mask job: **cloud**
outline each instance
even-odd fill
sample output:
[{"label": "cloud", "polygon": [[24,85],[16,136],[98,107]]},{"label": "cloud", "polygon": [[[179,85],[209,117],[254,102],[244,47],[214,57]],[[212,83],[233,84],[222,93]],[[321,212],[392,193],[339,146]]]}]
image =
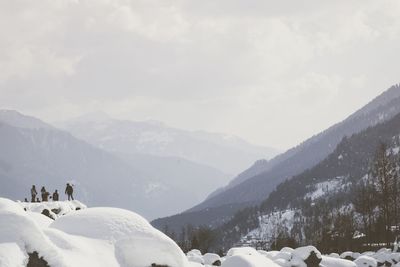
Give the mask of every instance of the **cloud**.
[{"label": "cloud", "polygon": [[398,82],[397,64],[399,57],[397,50],[400,45],[400,2],[396,0],[367,1],[355,0],[322,1],[222,0],[218,1],[172,0],[161,1],[149,0],[46,0],[40,1],[9,0],[0,2],[0,95],[0,106],[21,110],[51,120],[56,120],[103,108],[114,116],[135,119],[158,119],[178,127],[228,132],[241,135],[254,142],[284,147],[289,147],[345,117],[391,84]]}]

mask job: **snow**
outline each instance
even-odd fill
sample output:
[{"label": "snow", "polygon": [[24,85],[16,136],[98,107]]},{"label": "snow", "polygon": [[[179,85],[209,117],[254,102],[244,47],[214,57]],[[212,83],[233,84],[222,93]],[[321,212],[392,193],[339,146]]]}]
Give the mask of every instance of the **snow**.
[{"label": "snow", "polygon": [[292,228],[295,221],[295,216],[300,214],[300,210],[285,210],[283,211],[273,212],[269,214],[260,216],[259,219],[259,227],[251,231],[245,236],[242,238],[242,242],[249,240],[273,240],[277,230],[276,227],[278,225],[290,232]]},{"label": "snow", "polygon": [[187,257],[190,262],[193,262],[198,263],[204,265],[205,263],[205,262],[202,256],[200,255],[193,255],[195,254],[191,255]]},{"label": "snow", "polygon": [[237,255],[257,255],[259,254],[254,248],[250,247],[238,247],[236,248],[232,248],[228,250],[227,255],[229,257]]},{"label": "snow", "polygon": [[[0,266],[26,266],[27,260],[27,254],[35,251],[53,267],[67,267],[80,266],[97,267],[101,266],[112,267],[136,267],[151,266],[151,264],[167,265],[171,267],[187,267],[195,265],[189,263],[185,255],[171,239],[151,226],[144,218],[137,214],[126,210],[111,208],[87,208],[82,203],[72,202],[17,203],[0,197]],[[41,214],[41,209],[51,209],[55,207],[62,209],[55,221]],[[76,206],[83,209],[76,211]]]},{"label": "snow", "polygon": [[337,192],[339,190],[343,187],[343,185],[342,187],[344,177],[336,177],[336,178],[323,182],[315,184],[315,190],[306,194],[304,198],[310,198],[311,200],[315,200],[328,194]]},{"label": "snow", "polygon": [[[73,267],[77,266],[98,267],[147,267],[153,264],[163,265],[171,267],[211,267],[215,263],[220,263],[224,267],[307,267],[306,263],[310,256],[315,257],[321,260],[320,267],[375,267],[387,261],[393,265],[399,267],[400,253],[394,253],[389,249],[381,249],[377,252],[368,252],[361,254],[356,252],[348,251],[341,254],[333,253],[328,256],[323,256],[316,247],[310,246],[301,247],[294,249],[287,247],[283,248],[279,251],[269,251],[257,250],[251,247],[232,247],[224,257],[211,253],[202,254],[200,250],[194,249],[190,251],[185,255],[175,242],[165,235],[151,226],[146,219],[133,212],[116,208],[88,208],[83,204],[76,201],[32,203],[15,202],[4,198],[0,198],[0,267],[19,267],[26,266],[29,260],[28,253],[36,252],[52,267]],[[281,220],[289,222],[285,225],[289,228],[297,211],[288,210],[282,213],[274,214]],[[41,214],[43,209],[58,210],[53,219]],[[354,262],[342,258],[355,258]],[[276,218],[269,216],[264,218]]]},{"label": "snow", "polygon": [[218,261],[221,261],[221,259],[219,255],[212,253],[207,253],[203,256],[204,262],[204,264],[208,265],[212,265],[214,263]]},{"label": "snow", "polygon": [[317,257],[317,258],[321,259],[321,253],[313,246],[306,246],[304,247],[296,248],[293,252],[294,255],[303,260],[305,260],[309,257],[312,252],[315,252]]},{"label": "snow", "polygon": [[253,255],[239,254],[229,257],[223,262],[221,266],[224,267],[279,267],[279,265],[258,253]]},{"label": "snow", "polygon": [[74,201],[60,201],[38,202],[33,203],[29,202],[17,202],[21,207],[28,211],[36,212],[37,213],[41,213],[44,209],[48,209],[49,211],[56,210],[57,210],[57,213],[53,212],[52,213],[56,218],[76,210],[79,209],[83,209],[88,208],[84,204],[76,200],[72,200]]},{"label": "snow", "polygon": [[377,262],[374,258],[367,256],[364,255],[359,257],[353,262],[358,266],[356,267],[366,267],[364,266],[372,267],[376,267],[378,266]]},{"label": "snow", "polygon": [[27,254],[21,250],[21,248],[15,243],[0,243],[0,266],[5,267],[24,267],[26,266],[27,258]]},{"label": "snow", "polygon": [[321,266],[326,267],[357,267],[357,266],[354,262],[347,260],[325,256],[322,256]]}]

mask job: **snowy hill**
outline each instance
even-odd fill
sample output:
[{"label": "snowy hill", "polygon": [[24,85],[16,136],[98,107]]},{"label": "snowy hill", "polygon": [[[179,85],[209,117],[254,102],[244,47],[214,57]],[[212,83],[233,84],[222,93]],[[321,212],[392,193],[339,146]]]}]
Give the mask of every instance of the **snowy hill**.
[{"label": "snowy hill", "polygon": [[187,131],[169,127],[160,122],[152,121],[145,121],[141,122],[113,119],[103,114],[89,114],[61,123],[56,123],[60,127],[67,130],[77,137],[106,150],[113,152],[128,154],[146,154],[167,157],[177,157],[201,164],[210,166],[232,175],[238,173],[256,160],[263,158],[267,159],[276,155],[277,151],[272,148],[257,146],[250,144],[242,139],[235,136],[197,131]]},{"label": "snowy hill", "polygon": [[83,200],[91,205],[112,205],[137,210],[148,218],[173,214],[184,210],[206,198],[207,194],[226,183],[228,176],[213,168],[178,158],[169,158],[146,155],[116,155],[96,147],[74,137],[69,133],[57,129],[35,118],[23,115],[16,112],[3,111],[0,120],[0,182],[0,195],[15,199],[23,199],[28,196],[31,185],[35,184],[39,186],[45,185],[48,190],[64,189],[66,182],[70,181],[76,185],[77,195]]}]

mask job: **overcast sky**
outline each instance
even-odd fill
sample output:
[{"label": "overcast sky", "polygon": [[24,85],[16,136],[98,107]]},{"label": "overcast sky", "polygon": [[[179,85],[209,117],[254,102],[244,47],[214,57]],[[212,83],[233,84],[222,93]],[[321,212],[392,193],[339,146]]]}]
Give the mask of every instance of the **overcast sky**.
[{"label": "overcast sky", "polygon": [[102,110],[115,117],[136,120],[160,120],[174,127],[222,132],[238,135],[253,143],[273,146],[281,149],[288,148],[343,119],[392,85],[400,82],[400,0],[337,0],[333,1],[309,0],[258,0],[158,0],[127,1],[121,0],[0,0],[0,108],[14,109],[50,121],[58,121],[90,112]]}]

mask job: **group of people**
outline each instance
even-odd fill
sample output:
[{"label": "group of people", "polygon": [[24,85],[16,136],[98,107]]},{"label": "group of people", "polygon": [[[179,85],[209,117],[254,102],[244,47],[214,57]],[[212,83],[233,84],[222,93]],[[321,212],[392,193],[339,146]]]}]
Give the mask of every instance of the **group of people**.
[{"label": "group of people", "polygon": [[[39,197],[37,197],[38,193],[36,189],[35,185],[32,185],[31,192],[31,202],[45,202],[52,198],[54,202],[55,201],[59,201],[59,195],[58,190],[55,190],[51,197],[50,194],[46,189],[43,185],[40,191],[42,200],[40,201]],[[65,193],[68,197],[68,200],[74,200],[73,195],[73,190],[74,192],[73,185],[72,185],[68,183],[66,185]],[[24,200],[27,202],[27,199]]]}]

